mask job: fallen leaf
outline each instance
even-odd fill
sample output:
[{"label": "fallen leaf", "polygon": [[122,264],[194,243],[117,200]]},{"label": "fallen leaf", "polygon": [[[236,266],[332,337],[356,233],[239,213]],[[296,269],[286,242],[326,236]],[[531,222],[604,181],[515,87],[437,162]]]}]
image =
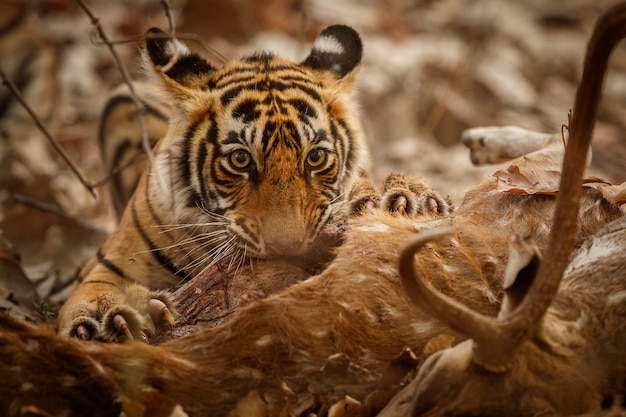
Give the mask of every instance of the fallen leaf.
[{"label": "fallen leaf", "polygon": [[588,186],[596,189],[608,200],[612,202],[617,205],[621,206],[626,204],[626,182],[618,185],[612,185],[605,182],[600,182],[588,185]]}]

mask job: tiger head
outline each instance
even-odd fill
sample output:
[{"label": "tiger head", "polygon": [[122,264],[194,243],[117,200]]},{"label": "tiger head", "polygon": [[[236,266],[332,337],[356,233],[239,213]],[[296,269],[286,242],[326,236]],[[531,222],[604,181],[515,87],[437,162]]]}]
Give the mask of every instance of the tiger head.
[{"label": "tiger head", "polygon": [[353,181],[367,167],[368,155],[352,95],[356,76],[361,61],[362,47],[359,35],[349,27],[337,25],[324,29],[316,39],[307,58],[300,63],[294,63],[268,53],[256,53],[216,68],[177,40],[173,40],[160,30],[152,29],[148,32],[145,59],[149,71],[158,82],[163,97],[174,109],[167,134],[159,143],[155,151],[155,161],[150,171],[151,197],[170,213],[172,222],[182,223],[211,224],[224,231],[224,241],[251,257],[297,256],[306,252],[332,217],[337,212]]}]

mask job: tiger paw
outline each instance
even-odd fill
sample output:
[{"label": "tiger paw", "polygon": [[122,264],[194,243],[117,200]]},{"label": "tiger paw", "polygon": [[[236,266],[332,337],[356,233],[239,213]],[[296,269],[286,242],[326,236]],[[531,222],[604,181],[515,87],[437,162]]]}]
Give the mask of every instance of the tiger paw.
[{"label": "tiger paw", "polygon": [[67,326],[60,325],[60,332],[69,336],[85,340],[95,340],[118,343],[130,340],[140,340],[146,342],[161,331],[174,325],[175,321],[174,316],[175,309],[168,293],[164,291],[152,291],[140,285],[133,284],[120,291],[99,293],[92,302],[82,301],[72,303],[60,313],[60,324],[64,314],[71,317]]},{"label": "tiger paw", "polygon": [[423,180],[416,176],[406,176],[394,173],[388,176],[383,185],[383,190],[380,202],[380,208],[401,216],[414,217],[418,216],[445,217],[449,216],[453,210],[453,206],[450,198],[442,195],[438,192],[429,188]]},{"label": "tiger paw", "polygon": [[380,195],[373,185],[370,180],[364,177],[359,177],[351,188],[348,200],[348,215],[358,214],[365,211],[371,211],[379,207]]}]

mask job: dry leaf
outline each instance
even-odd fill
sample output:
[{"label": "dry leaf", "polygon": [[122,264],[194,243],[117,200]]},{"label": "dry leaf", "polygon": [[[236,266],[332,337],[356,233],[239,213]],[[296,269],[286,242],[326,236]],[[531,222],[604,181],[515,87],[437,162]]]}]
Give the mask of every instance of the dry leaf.
[{"label": "dry leaf", "polygon": [[[507,170],[499,170],[494,173],[492,177],[498,180],[497,189],[502,192],[506,192],[531,195],[555,195],[560,188],[561,174],[560,170],[556,169],[560,164],[549,158],[537,158],[533,153],[529,156],[524,157],[522,162],[517,165],[511,165]],[[596,177],[589,176],[582,179],[582,184],[609,184],[605,181]],[[559,156],[560,152],[555,152],[554,157]]]},{"label": "dry leaf", "polygon": [[618,185],[613,185],[604,182],[598,183],[588,185],[596,189],[608,200],[619,206],[626,204],[626,182]]},{"label": "dry leaf", "polygon": [[498,190],[504,192],[508,192],[520,194],[542,194],[555,195],[559,188],[560,176],[560,172],[551,170],[546,171],[539,169],[526,168],[522,170],[519,166],[512,165],[506,170],[500,170],[495,172],[493,176],[498,180]]}]

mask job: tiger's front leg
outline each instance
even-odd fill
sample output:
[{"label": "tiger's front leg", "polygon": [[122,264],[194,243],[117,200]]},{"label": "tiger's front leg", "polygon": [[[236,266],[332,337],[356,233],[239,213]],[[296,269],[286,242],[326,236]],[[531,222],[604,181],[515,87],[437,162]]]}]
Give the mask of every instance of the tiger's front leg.
[{"label": "tiger's front leg", "polygon": [[134,227],[133,214],[138,199],[132,199],[131,204],[133,209],[125,213],[118,227],[98,251],[81,270],[71,293],[59,312],[57,325],[59,333],[67,336],[90,340],[97,340],[109,342],[121,342],[131,339],[140,339],[147,340],[165,326],[173,325],[175,310],[167,289],[172,289],[181,279],[169,273],[160,263],[153,249],[140,237],[143,229]]}]

